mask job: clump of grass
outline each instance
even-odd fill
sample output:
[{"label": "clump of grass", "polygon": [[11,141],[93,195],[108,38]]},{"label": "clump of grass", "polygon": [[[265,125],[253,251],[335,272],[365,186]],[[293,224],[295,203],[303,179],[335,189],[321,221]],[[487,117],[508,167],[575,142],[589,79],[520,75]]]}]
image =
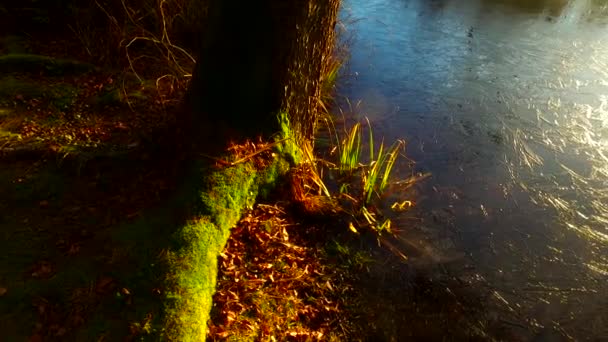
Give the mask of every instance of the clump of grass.
[{"label": "clump of grass", "polygon": [[361,152],[361,145],[362,137],[361,133],[360,124],[356,123],[347,133],[340,146],[339,153],[339,170],[341,174],[349,173],[356,169],[359,165],[359,161]]},{"label": "clump of grass", "polygon": [[[369,164],[364,164],[360,163],[362,151],[362,131],[360,123],[355,123],[347,132],[345,137],[338,147],[338,157],[339,161],[338,170],[341,175],[351,174],[358,169],[363,169],[360,173],[362,184],[362,192],[361,201],[365,204],[370,204],[374,193],[378,194],[384,192],[389,183],[389,180],[394,166],[400,151],[405,147],[405,141],[399,139],[386,149],[383,140],[376,151],[374,147],[374,140],[373,131],[368,120],[366,118],[369,130]],[[343,183],[342,188],[345,187]]]},{"label": "clump of grass", "polygon": [[[387,148],[383,140],[376,150],[372,126],[366,117],[368,129],[368,146],[369,160],[367,164],[359,163],[359,170],[349,178],[343,179],[340,187],[345,196],[351,203],[351,214],[356,225],[352,223],[348,226],[353,232],[358,233],[356,226],[367,226],[380,235],[385,232],[391,234],[391,220],[383,215],[374,203],[374,199],[379,199],[386,190],[390,182],[396,162],[406,144],[404,140],[397,140]],[[360,160],[363,152],[361,146],[363,132],[360,123],[356,123],[347,134],[342,143],[342,147],[338,150],[340,154],[340,160]],[[344,155],[347,151],[348,155]]]},{"label": "clump of grass", "polygon": [[[300,135],[296,134],[293,126],[287,113],[282,112],[278,114],[281,144],[279,145],[279,149],[286,157],[290,158],[294,165],[300,165],[293,170],[292,174],[298,174],[298,171],[306,170],[303,172],[299,172],[299,175],[306,178],[306,180],[301,179],[290,182],[292,186],[298,189],[292,190],[293,198],[297,201],[303,200],[306,196],[307,191],[303,189],[303,184],[314,184],[318,190],[316,195],[322,195],[327,197],[331,197],[330,193],[323,181],[317,164],[318,160],[314,154],[310,139],[301,139]],[[298,188],[301,184],[302,188]]]},{"label": "clump of grass", "polygon": [[[405,141],[401,140],[396,141],[388,147],[382,141],[376,149],[374,142],[374,133],[367,119],[369,141],[366,147],[363,143],[363,127],[362,123],[356,123],[346,130],[341,140],[329,117],[326,122],[330,132],[330,136],[335,135],[333,151],[337,151],[334,163],[325,160],[315,159],[310,159],[309,167],[300,169],[291,180],[292,186],[292,199],[301,205],[303,213],[307,216],[322,216],[328,213],[347,213],[353,220],[349,226],[350,230],[357,233],[360,227],[368,227],[378,233],[386,232],[391,233],[391,221],[382,214],[374,203],[386,190],[391,182],[395,164],[405,146]],[[324,182],[329,182],[338,194],[330,192]],[[369,159],[363,163],[366,148]]]},{"label": "clump of grass", "polygon": [[[382,142],[377,153],[377,160],[371,159],[372,161],[366,173],[363,177],[363,195],[365,204],[370,204],[374,193],[383,193],[388,184],[390,176],[400,151],[405,145],[404,140],[399,140],[394,143],[386,150],[384,148],[384,143]],[[372,154],[373,159],[373,151]]]}]

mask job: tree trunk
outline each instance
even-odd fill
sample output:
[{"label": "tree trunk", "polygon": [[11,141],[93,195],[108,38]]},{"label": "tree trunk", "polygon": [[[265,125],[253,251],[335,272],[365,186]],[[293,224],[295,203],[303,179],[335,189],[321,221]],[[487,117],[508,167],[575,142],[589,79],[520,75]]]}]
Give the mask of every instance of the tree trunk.
[{"label": "tree trunk", "polygon": [[[339,0],[261,0],[255,1],[209,0],[209,19],[198,60],[185,101],[186,116],[183,121],[187,134],[181,138],[193,138],[193,148],[202,149],[207,154],[218,152],[230,142],[278,132],[278,113],[284,111],[289,114],[293,134],[311,138],[321,85],[322,70],[333,45],[333,33]],[[272,185],[289,166],[285,158],[275,158],[271,164],[262,168],[252,161],[238,163],[232,167],[208,167],[206,159],[193,165],[192,178],[184,184],[184,194],[192,193],[192,220],[174,233],[173,249],[166,253],[169,272],[166,276],[162,336],[162,340],[204,341],[217,272],[217,256],[224,247],[232,226],[236,223],[244,208],[251,204],[257,194]]]},{"label": "tree trunk", "polygon": [[189,118],[188,122],[197,139],[216,139],[224,142],[236,138],[247,138],[274,133],[278,130],[277,113],[286,111],[300,134],[311,137],[314,129],[316,111],[320,94],[322,71],[333,46],[333,35],[339,0],[268,0],[252,1],[212,0],[209,7],[207,26],[198,60],[185,102]]}]

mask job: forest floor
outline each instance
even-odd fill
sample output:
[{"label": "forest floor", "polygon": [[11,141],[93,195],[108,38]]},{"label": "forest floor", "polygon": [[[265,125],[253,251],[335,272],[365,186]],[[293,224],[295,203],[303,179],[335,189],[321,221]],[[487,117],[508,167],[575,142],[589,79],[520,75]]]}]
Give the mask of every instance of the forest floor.
[{"label": "forest floor", "polygon": [[[162,291],[157,262],[166,247],[168,228],[180,219],[167,206],[178,185],[183,165],[179,151],[173,151],[158,140],[159,132],[165,133],[173,126],[182,93],[153,81],[140,81],[133,73],[99,68],[86,63],[66,59],[70,42],[47,41],[41,45],[29,38],[11,36],[0,39],[0,248],[0,329],[7,340],[47,341],[51,340],[102,341],[130,340],[154,335],[152,322],[162,308]],[[343,339],[354,331],[343,311],[354,289],[351,285],[353,269],[367,266],[368,258],[335,239],[327,239],[327,225],[335,229],[336,222],[317,222],[306,224],[297,221],[286,206],[271,200],[247,213],[236,228],[219,262],[220,273],[208,340],[313,340]]]},{"label": "forest floor", "polygon": [[35,41],[12,36],[3,38],[0,48],[0,209],[0,330],[7,341],[87,340],[123,340],[146,334],[150,321],[160,308],[160,291],[154,263],[163,246],[162,236],[149,237],[150,228],[168,225],[173,219],[164,214],[147,215],[162,207],[175,187],[179,169],[178,157],[160,153],[147,146],[157,131],[169,125],[175,105],[163,98],[154,85],[142,84],[131,74],[98,68],[86,63],[52,58],[64,56],[61,42],[46,41],[42,47]]},{"label": "forest floor", "polygon": [[[158,333],[155,323],[163,308],[163,290],[159,260],[165,254],[172,228],[184,222],[179,201],[174,200],[184,173],[184,154],[173,146],[172,135],[184,85],[139,79],[131,70],[102,68],[64,58],[76,58],[72,42],[13,36],[0,38],[0,252],[0,329],[4,341],[115,341],[154,338]],[[444,337],[447,331],[466,339],[467,316],[479,309],[477,303],[462,303],[463,296],[455,296],[442,282],[433,282],[377,243],[377,235],[356,235],[349,231],[347,221],[338,218],[302,217],[280,190],[248,210],[234,229],[218,261],[219,273],[211,320],[208,324],[208,340],[257,341],[359,340],[388,341],[405,336]],[[445,322],[429,319],[439,310],[444,313]]]}]

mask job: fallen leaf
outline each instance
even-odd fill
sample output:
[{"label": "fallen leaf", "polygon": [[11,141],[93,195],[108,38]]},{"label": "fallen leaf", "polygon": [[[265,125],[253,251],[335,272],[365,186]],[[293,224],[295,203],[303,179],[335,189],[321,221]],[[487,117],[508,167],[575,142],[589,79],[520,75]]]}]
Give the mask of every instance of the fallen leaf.
[{"label": "fallen leaf", "polygon": [[31,276],[35,278],[48,278],[53,273],[53,269],[52,265],[48,262],[47,261],[43,261],[39,263],[32,269]]},{"label": "fallen leaf", "polygon": [[96,286],[96,290],[98,293],[102,293],[107,292],[111,288],[113,281],[114,280],[110,277],[104,277],[100,279]]},{"label": "fallen leaf", "polygon": [[0,297],[5,295],[8,291],[8,289],[3,287],[0,287]]},{"label": "fallen leaf", "polygon": [[60,327],[62,328],[58,328],[57,332],[55,334],[56,337],[61,337],[65,335],[67,331],[68,330],[64,327]]},{"label": "fallen leaf", "polygon": [[68,255],[73,255],[77,254],[80,250],[80,248],[79,244],[71,244],[68,251],[67,252]]},{"label": "fallen leaf", "polygon": [[28,342],[42,342],[43,340],[43,339],[39,334],[35,334],[31,336],[30,336],[28,340]]}]

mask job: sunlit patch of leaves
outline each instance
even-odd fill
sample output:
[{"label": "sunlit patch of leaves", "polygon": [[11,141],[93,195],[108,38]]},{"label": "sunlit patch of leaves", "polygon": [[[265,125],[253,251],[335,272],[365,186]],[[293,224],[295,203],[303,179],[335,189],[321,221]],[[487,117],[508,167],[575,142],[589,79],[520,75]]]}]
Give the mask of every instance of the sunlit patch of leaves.
[{"label": "sunlit patch of leaves", "polygon": [[210,340],[220,340],[251,337],[263,340],[325,340],[337,331],[346,329],[342,312],[352,287],[345,280],[345,275],[339,276],[339,270],[324,263],[321,250],[314,243],[303,238],[308,228],[294,223],[284,209],[276,205],[261,205],[247,214],[234,229],[225,249],[219,258],[220,274],[208,336]]},{"label": "sunlit patch of leaves", "polygon": [[[11,133],[11,140],[7,138],[8,134],[4,134],[0,139],[0,147],[13,147],[34,142],[43,143],[49,146],[78,146],[95,147],[103,144],[123,146],[134,144],[145,137],[153,136],[158,131],[175,123],[174,110],[184,92],[175,90],[184,88],[161,81],[141,83],[133,80],[127,80],[127,76],[120,76],[99,72],[97,73],[59,79],[43,79],[30,81],[41,84],[41,89],[55,89],[59,84],[63,90],[50,95],[46,91],[39,96],[17,93],[13,94],[7,106],[14,108],[12,114],[0,117],[0,130]],[[116,101],[97,105],[95,101],[109,91],[115,92],[117,97]]]}]

